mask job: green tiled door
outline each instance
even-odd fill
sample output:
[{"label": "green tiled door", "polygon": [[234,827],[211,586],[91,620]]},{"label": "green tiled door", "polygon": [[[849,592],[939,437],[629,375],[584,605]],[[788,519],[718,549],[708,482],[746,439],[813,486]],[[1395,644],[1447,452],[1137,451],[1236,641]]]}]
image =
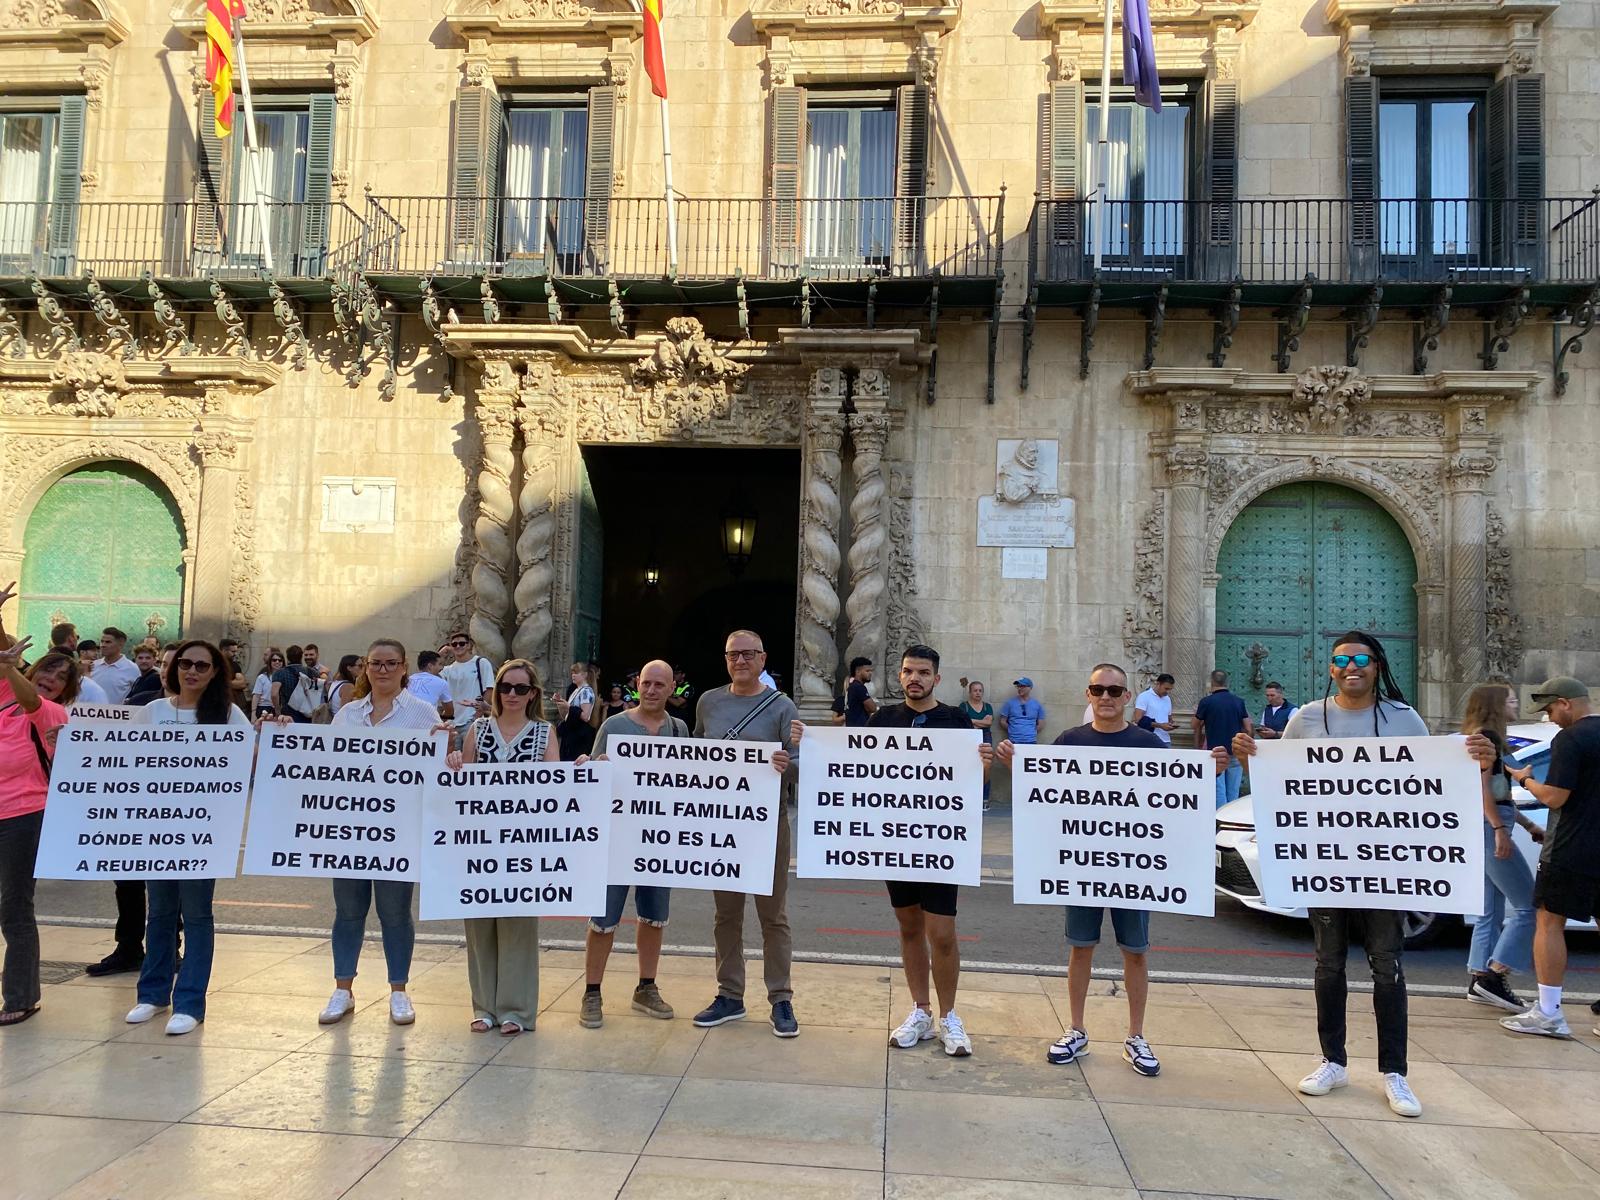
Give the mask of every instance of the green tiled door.
[{"label": "green tiled door", "polygon": [[1397,681],[1409,699],[1415,700],[1417,648],[1416,564],[1403,530],[1375,501],[1350,489],[1327,483],[1299,483],[1268,491],[1246,508],[1226,533],[1218,559],[1216,665],[1230,673],[1232,687],[1257,715],[1264,702],[1263,684],[1271,679],[1281,680],[1294,703],[1322,697],[1327,678],[1326,657],[1332,639],[1350,628],[1371,631],[1384,642]]},{"label": "green tiled door", "polygon": [[48,647],[50,625],[64,619],[76,623],[81,637],[97,638],[101,629],[114,624],[136,641],[153,632],[164,642],[180,635],[183,584],[183,541],[180,515],[165,488],[150,474],[129,464],[107,463],[74,472],[57,481],[40,500],[30,516],[25,533],[19,621],[21,632],[34,638],[35,647]]}]

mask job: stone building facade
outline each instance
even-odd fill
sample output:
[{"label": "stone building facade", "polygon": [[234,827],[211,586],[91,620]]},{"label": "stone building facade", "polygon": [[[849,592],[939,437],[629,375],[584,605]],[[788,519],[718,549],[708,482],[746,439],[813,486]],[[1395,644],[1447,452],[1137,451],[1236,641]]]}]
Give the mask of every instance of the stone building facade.
[{"label": "stone building facade", "polygon": [[[1406,563],[1372,550],[1356,569],[1403,574],[1410,676],[1423,714],[1445,724],[1478,678],[1600,672],[1600,372],[1578,355],[1600,302],[1598,2],[1584,0],[1152,0],[1166,123],[1115,98],[1105,263],[1093,267],[1092,151],[1101,45],[1097,1],[681,0],[667,15],[679,260],[667,261],[658,107],[640,65],[640,16],[620,0],[256,0],[245,27],[250,75],[273,140],[260,207],[234,147],[207,128],[201,5],[189,0],[13,0],[0,30],[0,117],[16,145],[0,215],[0,577],[25,579],[20,621],[37,626],[53,601],[28,601],[30,522],[53,487],[83,468],[127,462],[167,495],[181,536],[181,627],[199,633],[357,650],[379,631],[422,646],[464,623],[491,658],[520,653],[553,675],[576,652],[584,446],[786,447],[800,454],[792,688],[808,713],[825,710],[845,662],[927,638],[945,654],[945,679],[1033,677],[1057,727],[1076,723],[1084,667],[1105,657],[1178,676],[1180,708],[1191,707],[1211,666],[1270,675],[1329,630],[1244,621],[1226,537],[1242,516],[1294,484],[1324,485],[1333,547],[1346,494],[1370,501],[1404,536]],[[1055,474],[1020,504],[996,495],[1000,446],[1046,443]],[[1437,150],[1462,129],[1462,164]]]}]

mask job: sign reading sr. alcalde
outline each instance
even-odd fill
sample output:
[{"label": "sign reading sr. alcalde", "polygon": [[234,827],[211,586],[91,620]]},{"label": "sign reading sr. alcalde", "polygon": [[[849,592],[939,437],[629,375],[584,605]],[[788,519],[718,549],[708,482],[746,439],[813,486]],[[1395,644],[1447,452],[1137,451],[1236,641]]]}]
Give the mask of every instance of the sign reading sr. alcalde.
[{"label": "sign reading sr. alcalde", "polygon": [[1014,898],[1015,903],[1086,905],[1214,916],[1215,764],[1209,752],[1018,745],[1013,770],[1013,830]]},{"label": "sign reading sr. alcalde", "polygon": [[39,878],[92,880],[139,879],[223,879],[235,877],[249,785],[255,730],[224,725],[149,726],[118,719],[81,719],[75,712],[69,724],[59,730],[34,875]]},{"label": "sign reading sr. alcalde", "polygon": [[1289,740],[1261,742],[1249,768],[1265,901],[1271,906],[1407,910],[1476,915],[1483,905],[1481,778],[1459,737]]},{"label": "sign reading sr. alcalde", "polygon": [[630,736],[609,738],[606,753],[612,765],[610,883],[771,894],[780,808],[780,777],[770,761],[781,744],[744,741]]},{"label": "sign reading sr. alcalde", "polygon": [[426,778],[441,766],[448,735],[417,730],[387,732],[377,728],[266,725],[262,730],[243,869],[248,874],[416,881],[418,875],[422,790]]},{"label": "sign reading sr. alcalde", "polygon": [[982,851],[982,766],[978,751],[980,736],[975,729],[874,728],[807,728],[801,747],[799,776],[797,876],[808,878],[842,878],[943,883],[976,886],[980,883]]},{"label": "sign reading sr. alcalde", "polygon": [[483,764],[430,772],[423,796],[420,915],[425,920],[483,917],[544,916],[589,916],[605,911],[610,815],[610,763],[597,761],[583,766],[540,762],[517,764]]}]

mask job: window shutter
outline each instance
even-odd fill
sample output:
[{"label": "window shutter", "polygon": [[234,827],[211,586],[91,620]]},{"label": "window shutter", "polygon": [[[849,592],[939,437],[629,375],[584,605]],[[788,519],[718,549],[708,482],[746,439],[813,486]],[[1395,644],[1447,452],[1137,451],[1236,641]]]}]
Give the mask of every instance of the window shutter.
[{"label": "window shutter", "polygon": [[1228,280],[1234,274],[1237,249],[1237,170],[1239,127],[1239,85],[1234,81],[1209,80],[1205,92],[1205,174],[1202,198],[1205,202],[1204,229],[1206,279]]},{"label": "window shutter", "polygon": [[504,147],[504,108],[494,88],[463,84],[457,94],[452,164],[451,260],[455,262],[483,267],[495,258],[498,203]]},{"label": "window shutter", "polygon": [[1490,240],[1496,264],[1530,269],[1537,269],[1544,223],[1542,209],[1544,186],[1544,79],[1543,75],[1512,75],[1497,82],[1489,93],[1487,127],[1488,149],[1488,184]]},{"label": "window shutter", "polygon": [[1351,275],[1356,278],[1376,278],[1378,273],[1378,240],[1380,224],[1378,209],[1378,140],[1379,86],[1376,77],[1351,77],[1346,80],[1347,171],[1350,206],[1349,229]]},{"label": "window shutter", "polygon": [[607,274],[611,261],[610,226],[615,173],[615,153],[618,92],[615,86],[599,86],[589,89],[587,148],[584,212],[584,233],[589,267],[595,274]]},{"label": "window shutter", "polygon": [[930,89],[924,84],[900,86],[897,97],[897,160],[896,179],[897,213],[896,218],[897,266],[922,274],[922,252],[930,162],[931,138]]},{"label": "window shutter", "polygon": [[798,272],[801,264],[800,237],[801,226],[800,199],[802,193],[806,136],[806,93],[803,87],[779,86],[772,89],[769,112],[769,255],[774,271]]},{"label": "window shutter", "polygon": [[[194,249],[213,263],[223,248],[223,231],[226,226],[223,207],[228,201],[230,160],[222,140],[216,136],[214,125],[214,101],[210,91],[201,92],[198,102],[196,134],[196,173],[194,197],[193,238]],[[243,114],[239,111],[236,115],[236,136],[245,136],[242,126]]]},{"label": "window shutter", "polygon": [[74,274],[85,125],[86,101],[80,94],[61,97],[56,129],[56,151],[51,193],[49,232],[49,269],[54,275]]},{"label": "window shutter", "polygon": [[1083,194],[1082,168],[1084,100],[1082,81],[1052,84],[1047,106],[1049,125],[1044,171],[1046,179],[1045,195],[1050,202],[1048,221],[1050,239],[1048,273],[1052,278],[1075,274],[1084,249],[1082,222]]},{"label": "window shutter", "polygon": [[331,93],[317,93],[310,96],[306,163],[305,200],[299,255],[298,272],[304,276],[317,277],[323,273],[329,233],[336,99]]}]

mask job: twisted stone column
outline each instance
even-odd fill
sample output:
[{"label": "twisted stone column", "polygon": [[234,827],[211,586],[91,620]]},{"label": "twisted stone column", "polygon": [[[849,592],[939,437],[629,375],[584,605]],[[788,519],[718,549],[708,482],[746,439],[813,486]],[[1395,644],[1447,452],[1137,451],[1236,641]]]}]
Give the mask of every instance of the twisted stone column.
[{"label": "twisted stone column", "polygon": [[855,489],[850,505],[851,541],[849,550],[850,590],[845,606],[849,630],[847,658],[865,657],[878,664],[882,660],[886,630],[889,541],[887,521],[887,486],[882,461],[891,425],[888,415],[858,412],[848,417],[853,449],[852,472]]},{"label": "twisted stone column", "polygon": [[512,446],[515,424],[511,407],[496,397],[480,395],[475,411],[482,445],[477,483],[478,507],[473,527],[477,557],[471,575],[474,599],[468,627],[478,652],[497,664],[507,657],[506,631],[512,615],[511,574],[513,567],[512,526],[514,510],[511,489],[511,475],[514,464]]},{"label": "twisted stone column", "polygon": [[1209,637],[1204,625],[1202,594],[1206,537],[1206,487],[1208,463],[1206,452],[1196,449],[1178,449],[1167,452],[1167,474],[1170,487],[1166,605],[1167,641],[1164,669],[1176,675],[1179,691],[1194,696],[1205,696],[1211,663],[1207,662]]},{"label": "twisted stone column", "polygon": [[801,705],[825,711],[833,696],[839,658],[835,632],[840,609],[838,587],[841,556],[839,544],[841,447],[845,418],[835,412],[810,412],[805,423],[807,475],[802,507],[802,542],[799,687],[797,697]]},{"label": "twisted stone column", "polygon": [[546,404],[523,408],[518,415],[524,440],[522,456],[523,475],[519,500],[521,526],[515,549],[519,573],[515,590],[517,624],[513,640],[513,653],[534,663],[545,686],[550,686],[556,664],[552,661],[553,602],[556,578],[555,547],[559,515],[558,502],[562,427],[557,413]]},{"label": "twisted stone column", "polygon": [[231,568],[239,453],[237,438],[225,431],[206,431],[195,435],[191,447],[201,469],[198,522],[189,609],[185,614],[184,634],[218,640],[227,633],[230,613]]},{"label": "twisted stone column", "polygon": [[1487,454],[1461,453],[1451,459],[1448,470],[1450,514],[1448,573],[1450,590],[1450,637],[1452,665],[1458,712],[1467,691],[1481,681],[1486,673],[1487,613],[1487,513],[1486,484],[1496,462]]}]

